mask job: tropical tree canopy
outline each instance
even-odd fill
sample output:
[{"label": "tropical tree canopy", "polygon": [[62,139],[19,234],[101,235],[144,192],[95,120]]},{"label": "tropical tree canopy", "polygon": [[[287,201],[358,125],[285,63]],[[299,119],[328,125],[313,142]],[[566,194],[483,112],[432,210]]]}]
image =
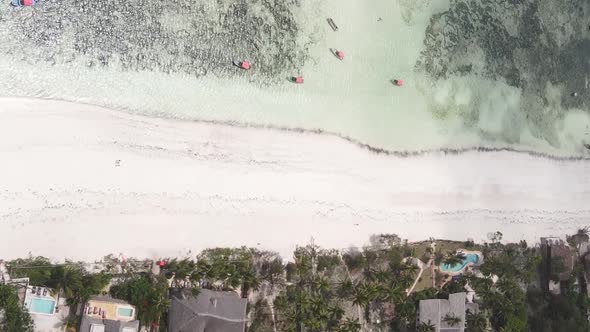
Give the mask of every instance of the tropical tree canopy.
[{"label": "tropical tree canopy", "polygon": [[123,282],[111,287],[111,295],[115,298],[122,299],[137,307],[137,317],[143,327],[154,323],[159,325],[160,319],[167,310],[169,306],[169,302],[167,298],[167,293],[168,283],[164,276],[153,277],[144,273],[145,274],[135,275],[128,278]]},{"label": "tropical tree canopy", "polygon": [[462,319],[452,314],[447,314],[443,319],[443,321],[447,323],[449,325],[455,327],[453,326],[457,326],[462,323]]},{"label": "tropical tree canopy", "polygon": [[465,332],[482,332],[486,331],[488,325],[487,320],[486,314],[484,312],[474,313],[468,310],[466,317],[466,327]]},{"label": "tropical tree canopy", "polygon": [[13,286],[7,285],[0,285],[0,331],[21,332],[33,332],[33,323],[29,314],[21,305],[15,289]]},{"label": "tropical tree canopy", "polygon": [[10,268],[10,274],[12,278],[28,277],[30,281],[30,284],[38,286],[46,286],[51,277],[51,272],[53,265],[49,259],[41,256],[29,257],[25,259],[18,259],[11,261],[7,264]]},{"label": "tropical tree canopy", "polygon": [[434,332],[436,327],[435,325],[430,322],[423,322],[419,324],[418,323],[416,330],[418,332]]}]

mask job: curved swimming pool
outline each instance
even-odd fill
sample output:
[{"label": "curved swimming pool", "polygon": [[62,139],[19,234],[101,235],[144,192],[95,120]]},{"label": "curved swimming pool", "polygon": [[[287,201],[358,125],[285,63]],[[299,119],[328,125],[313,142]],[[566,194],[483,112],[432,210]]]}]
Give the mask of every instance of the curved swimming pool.
[{"label": "curved swimming pool", "polygon": [[467,264],[472,263],[476,263],[480,260],[479,259],[478,255],[474,254],[466,254],[464,259],[463,259],[461,263],[453,264],[440,263],[440,270],[444,272],[458,272],[462,270]]}]

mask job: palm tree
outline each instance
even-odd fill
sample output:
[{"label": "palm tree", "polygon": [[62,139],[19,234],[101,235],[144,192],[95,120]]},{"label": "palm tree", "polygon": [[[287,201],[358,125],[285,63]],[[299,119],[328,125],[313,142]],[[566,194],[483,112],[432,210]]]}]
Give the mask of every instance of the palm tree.
[{"label": "palm tree", "polygon": [[487,327],[487,319],[486,315],[482,312],[478,313],[472,313],[471,311],[467,311],[466,324],[466,332],[482,332],[486,331]]},{"label": "palm tree", "polygon": [[293,303],[295,304],[295,311],[292,316],[295,322],[296,331],[302,331],[302,324],[305,319],[305,317],[309,311],[309,309],[311,302],[307,294],[297,287],[294,293]]},{"label": "palm tree", "polygon": [[81,277],[80,284],[79,288],[75,291],[76,295],[75,297],[79,300],[80,303],[84,302],[90,299],[91,296],[99,294],[110,282],[111,278],[111,275],[103,273],[96,274],[88,274]]},{"label": "palm tree", "polygon": [[356,306],[364,307],[368,305],[370,301],[369,289],[367,288],[365,284],[358,284],[354,287],[353,292],[353,299],[352,301],[353,305],[358,305]]},{"label": "palm tree", "polygon": [[378,289],[374,284],[362,282],[363,283],[358,284],[354,289],[353,299],[352,303],[360,308],[364,308],[365,312],[365,320],[369,320],[369,304],[378,297]]},{"label": "palm tree", "polygon": [[252,269],[243,274],[242,277],[241,298],[247,298],[250,290],[258,290],[258,289],[260,285],[260,279],[256,274],[256,272]]},{"label": "palm tree", "polygon": [[443,263],[447,264],[451,266],[453,266],[462,263],[466,257],[465,254],[461,253],[462,252],[458,252],[454,254],[449,254],[444,258]]},{"label": "palm tree", "polygon": [[312,316],[306,318],[303,322],[303,327],[304,325],[306,332],[307,330],[314,331],[321,331],[322,329],[322,321],[316,317]]},{"label": "palm tree", "polygon": [[51,277],[48,282],[48,286],[57,289],[59,296],[65,297],[70,309],[70,314],[74,314],[77,309],[79,303],[90,297],[91,290],[86,287],[82,281],[83,275],[82,269],[77,266],[60,265],[53,268],[51,272]]},{"label": "palm tree", "polygon": [[367,262],[366,261],[365,256],[361,253],[357,251],[353,250],[350,250],[350,251],[342,255],[342,258],[345,263],[345,264],[350,271],[357,271],[364,268],[365,267]]},{"label": "palm tree", "polygon": [[337,296],[341,299],[348,299],[353,295],[354,291],[354,285],[352,281],[348,278],[346,278],[346,279],[340,282],[338,286],[337,292]]},{"label": "palm tree", "polygon": [[309,309],[314,314],[312,315],[317,317],[326,320],[329,314],[328,309],[329,309],[326,302],[322,297],[318,296],[313,297],[313,295],[309,300]]},{"label": "palm tree", "polygon": [[574,247],[578,249],[578,253],[579,252],[581,245],[586,242],[590,241],[590,237],[588,234],[590,231],[589,227],[584,227],[577,230],[576,234],[575,234],[571,236],[566,236],[567,243]]},{"label": "palm tree", "polygon": [[416,329],[417,332],[433,332],[436,330],[436,326],[429,321],[427,323],[425,322],[419,323]]},{"label": "palm tree", "polygon": [[260,268],[260,272],[262,279],[268,281],[273,288],[275,284],[282,276],[285,268],[280,258],[276,258],[270,261],[266,260],[262,263]]},{"label": "palm tree", "polygon": [[66,266],[56,266],[51,273],[51,277],[48,283],[49,286],[58,289],[59,293],[67,298],[73,298],[75,294],[75,291],[81,287],[81,282],[82,274],[80,269],[74,267]]},{"label": "palm tree", "polygon": [[434,264],[436,265],[440,265],[443,261],[445,257],[445,256],[440,249],[436,251],[434,255]]},{"label": "palm tree", "polygon": [[507,278],[503,278],[497,281],[496,288],[504,294],[513,294],[517,293],[520,289],[518,284],[513,280],[511,280]]},{"label": "palm tree", "polygon": [[304,275],[306,274],[312,270],[311,258],[309,256],[305,255],[297,255],[294,257],[296,272],[297,270],[300,275]]},{"label": "palm tree", "polygon": [[399,285],[395,283],[391,283],[388,285],[379,287],[378,292],[381,300],[390,302],[395,304],[400,303],[405,299],[405,292],[403,288]]},{"label": "palm tree", "polygon": [[343,308],[336,304],[328,307],[328,311],[329,323],[333,322],[337,324],[338,320],[339,322],[343,316],[344,316],[345,312]]},{"label": "palm tree", "polygon": [[195,269],[196,265],[195,262],[187,258],[180,260],[174,259],[169,261],[166,265],[166,271],[175,273],[175,280],[184,280],[186,277],[191,275]]},{"label": "palm tree", "polygon": [[[273,302],[274,314],[275,318],[275,322],[277,325],[288,324],[290,323],[289,318],[289,310],[291,307],[289,301],[283,292],[275,298]],[[281,327],[283,326],[278,326]]]},{"label": "palm tree", "polygon": [[450,314],[445,315],[445,316],[443,319],[444,322],[453,327],[458,325],[462,322],[461,318],[449,313]]},{"label": "palm tree", "polygon": [[358,320],[355,319],[355,320],[348,318],[345,321],[341,322],[341,323],[336,331],[339,332],[357,332],[361,330],[361,325]]},{"label": "palm tree", "polygon": [[65,331],[69,332],[71,331],[75,332],[79,322],[79,318],[78,316],[70,315],[63,320],[64,328],[65,326]]},{"label": "palm tree", "polygon": [[212,265],[208,263],[208,261],[204,259],[199,259],[196,263],[194,269],[190,275],[190,279],[194,282],[198,282],[209,277],[210,270],[212,269]]},{"label": "palm tree", "polygon": [[312,291],[317,294],[325,294],[329,292],[330,290],[330,285],[327,279],[322,277],[314,277],[311,282]]},{"label": "palm tree", "polygon": [[151,309],[153,313],[154,320],[151,325],[150,330],[152,330],[152,327],[159,326],[159,324],[162,314],[167,311],[170,305],[170,301],[164,296],[158,296],[154,295],[153,297],[152,295],[152,302],[150,303]]},{"label": "palm tree", "polygon": [[383,270],[379,269],[381,270],[371,270],[370,272],[373,274],[372,279],[380,283],[384,283],[388,281],[392,276],[391,272],[387,270]]}]

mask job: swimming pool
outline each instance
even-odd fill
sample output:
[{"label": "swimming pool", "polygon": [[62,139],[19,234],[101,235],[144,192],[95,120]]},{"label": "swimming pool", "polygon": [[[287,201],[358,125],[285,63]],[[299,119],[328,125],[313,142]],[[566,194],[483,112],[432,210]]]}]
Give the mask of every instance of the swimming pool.
[{"label": "swimming pool", "polygon": [[49,314],[53,314],[54,312],[55,305],[55,301],[50,299],[34,298],[31,300],[30,307],[30,312],[35,313]]},{"label": "swimming pool", "polygon": [[480,260],[479,259],[478,255],[474,254],[466,254],[465,257],[461,263],[454,264],[452,265],[444,263],[440,264],[440,270],[444,272],[457,272],[462,270],[467,264],[472,263],[476,263]]},{"label": "swimming pool", "polygon": [[119,307],[117,310],[117,315],[121,317],[132,317],[133,315],[133,310],[134,309],[130,308]]}]

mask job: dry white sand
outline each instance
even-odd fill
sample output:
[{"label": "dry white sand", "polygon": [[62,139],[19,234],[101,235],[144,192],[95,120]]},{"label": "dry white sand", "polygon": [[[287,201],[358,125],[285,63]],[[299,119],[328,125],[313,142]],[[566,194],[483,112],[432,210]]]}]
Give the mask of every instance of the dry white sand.
[{"label": "dry white sand", "polygon": [[321,246],[341,248],[363,245],[373,233],[396,233],[411,240],[420,240],[428,237],[485,240],[488,232],[502,231],[506,240],[536,241],[539,236],[564,235],[587,223],[590,217],[590,163],[586,161],[558,161],[509,152],[475,153],[452,155],[432,154],[420,157],[404,158],[375,154],[335,137],[140,117],[90,106],[53,101],[22,99],[0,99],[0,257],[7,259],[32,254],[56,258],[94,259],[110,253],[152,257],[178,255],[212,246],[251,246],[277,251],[289,258],[296,244],[306,244],[313,236]]}]

